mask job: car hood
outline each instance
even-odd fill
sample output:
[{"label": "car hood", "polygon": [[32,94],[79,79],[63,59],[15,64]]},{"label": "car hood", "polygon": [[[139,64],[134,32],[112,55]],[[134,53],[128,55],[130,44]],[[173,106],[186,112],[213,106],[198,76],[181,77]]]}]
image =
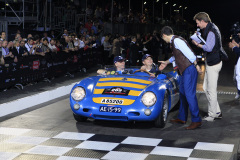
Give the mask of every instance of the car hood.
[{"label": "car hood", "polygon": [[94,89],[93,94],[93,100],[95,103],[104,104],[125,105],[130,105],[141,95],[142,91],[146,89],[149,86],[154,84],[157,80],[156,78],[140,76],[114,76],[110,77],[105,76],[107,77],[100,77]]}]

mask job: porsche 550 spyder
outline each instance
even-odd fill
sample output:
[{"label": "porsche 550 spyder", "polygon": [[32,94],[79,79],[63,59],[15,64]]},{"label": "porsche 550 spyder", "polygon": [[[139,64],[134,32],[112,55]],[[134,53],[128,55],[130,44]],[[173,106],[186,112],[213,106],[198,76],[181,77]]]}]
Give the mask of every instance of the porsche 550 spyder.
[{"label": "porsche 550 spyder", "polygon": [[88,117],[98,120],[123,121],[153,121],[156,127],[161,128],[165,126],[167,120],[168,112],[176,105],[179,100],[179,75],[174,71],[160,74],[155,77],[151,77],[149,73],[138,70],[132,74],[112,75],[101,75],[89,77],[82,80],[73,87],[70,94],[70,104],[75,120],[79,122],[86,121]]}]

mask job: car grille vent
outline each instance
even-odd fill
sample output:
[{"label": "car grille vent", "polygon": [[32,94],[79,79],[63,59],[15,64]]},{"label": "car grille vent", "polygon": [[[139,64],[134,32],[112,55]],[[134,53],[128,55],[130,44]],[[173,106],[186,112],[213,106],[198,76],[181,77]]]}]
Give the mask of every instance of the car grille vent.
[{"label": "car grille vent", "polygon": [[94,113],[94,117],[97,119],[106,119],[119,120],[126,120],[127,122],[128,118],[129,117],[123,116],[111,116],[99,115],[95,115]]},{"label": "car grille vent", "polygon": [[83,112],[89,112],[89,109],[85,108],[84,107]]}]

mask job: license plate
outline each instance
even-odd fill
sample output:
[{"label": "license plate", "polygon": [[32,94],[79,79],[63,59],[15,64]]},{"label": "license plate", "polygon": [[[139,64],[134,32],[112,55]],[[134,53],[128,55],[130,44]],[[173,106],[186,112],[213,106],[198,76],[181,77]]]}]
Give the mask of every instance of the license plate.
[{"label": "license plate", "polygon": [[101,112],[108,112],[121,113],[121,108],[119,107],[113,107],[101,106],[99,110]]},{"label": "license plate", "polygon": [[112,104],[123,104],[124,101],[123,100],[115,99],[103,99],[102,98],[101,103]]}]

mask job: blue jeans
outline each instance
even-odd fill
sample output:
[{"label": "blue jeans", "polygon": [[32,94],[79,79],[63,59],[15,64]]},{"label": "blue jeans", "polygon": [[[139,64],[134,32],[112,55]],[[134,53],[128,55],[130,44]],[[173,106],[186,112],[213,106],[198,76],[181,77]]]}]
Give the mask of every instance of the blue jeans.
[{"label": "blue jeans", "polygon": [[194,65],[192,65],[185,69],[185,70],[181,76],[180,77],[180,105],[178,118],[183,121],[187,121],[188,113],[188,107],[189,109],[191,114],[191,118],[192,122],[201,122],[201,119],[199,115],[199,109],[196,94],[197,79],[198,75],[196,68],[195,69]]}]

